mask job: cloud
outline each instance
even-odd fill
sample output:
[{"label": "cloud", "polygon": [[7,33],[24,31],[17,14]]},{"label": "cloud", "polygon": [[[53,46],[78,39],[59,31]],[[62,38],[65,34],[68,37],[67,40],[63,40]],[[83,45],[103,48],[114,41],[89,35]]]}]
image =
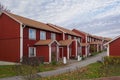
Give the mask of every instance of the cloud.
[{"label": "cloud", "polygon": [[[117,19],[120,13],[120,0],[0,0],[0,2],[9,8],[13,13],[36,20],[43,22],[56,24],[70,29],[75,28],[88,32],[95,34],[99,33],[106,30],[103,29],[105,29],[109,31],[109,29],[114,29],[112,30],[119,28],[120,20],[120,19]],[[109,35],[112,36],[112,35],[113,34]],[[100,35],[102,35],[101,33]],[[108,27],[109,26],[111,27]]]}]

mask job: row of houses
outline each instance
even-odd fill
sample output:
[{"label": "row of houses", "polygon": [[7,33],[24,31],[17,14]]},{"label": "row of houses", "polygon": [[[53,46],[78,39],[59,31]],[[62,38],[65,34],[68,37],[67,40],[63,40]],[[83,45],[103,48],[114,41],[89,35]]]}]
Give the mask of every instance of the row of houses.
[{"label": "row of houses", "polygon": [[44,57],[44,61],[47,62],[51,62],[53,58],[57,61],[62,58],[65,57],[69,60],[69,59],[73,59],[77,57],[78,56],[84,56],[86,57],[90,55],[94,52],[98,52],[103,50],[104,49],[103,44],[109,41],[109,39],[102,37],[97,36],[86,33],[82,31],[75,29],[71,30],[52,24],[48,23],[44,23],[29,19],[21,16],[6,12],[2,12],[0,15],[0,60],[3,61],[17,62],[21,62],[23,57],[25,56],[28,57]]}]

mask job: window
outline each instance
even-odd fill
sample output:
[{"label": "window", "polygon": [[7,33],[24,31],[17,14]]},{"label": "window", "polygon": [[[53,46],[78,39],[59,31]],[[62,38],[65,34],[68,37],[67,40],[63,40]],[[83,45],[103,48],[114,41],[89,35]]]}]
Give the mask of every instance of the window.
[{"label": "window", "polygon": [[81,40],[82,39],[78,38],[78,41],[81,42]]},{"label": "window", "polygon": [[40,40],[46,40],[46,32],[44,31],[40,31]]},{"label": "window", "polygon": [[71,39],[72,38],[69,34],[68,37],[68,39]]},{"label": "window", "polygon": [[55,33],[51,33],[51,39],[54,40],[56,39],[56,34]]},{"label": "window", "polygon": [[36,55],[36,48],[34,47],[29,47],[29,57],[35,57]]},{"label": "window", "polygon": [[90,38],[90,43],[91,41],[91,36]]},{"label": "window", "polygon": [[34,29],[29,29],[29,39],[31,39],[35,40],[36,38],[36,30]]},{"label": "window", "polygon": [[89,37],[87,37],[87,41],[89,42]]},{"label": "window", "polygon": [[76,37],[73,38],[76,39]]}]

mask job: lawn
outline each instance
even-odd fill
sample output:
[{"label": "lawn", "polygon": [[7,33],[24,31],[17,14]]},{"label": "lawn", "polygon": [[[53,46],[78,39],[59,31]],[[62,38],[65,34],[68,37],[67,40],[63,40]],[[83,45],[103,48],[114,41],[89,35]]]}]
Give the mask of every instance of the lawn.
[{"label": "lawn", "polygon": [[[15,76],[16,76],[16,72],[14,70],[15,65],[3,65],[5,66],[0,66],[0,78],[8,77]],[[65,66],[64,64],[60,63],[59,63],[55,65],[51,64],[40,64],[37,69],[37,72],[41,72],[53,70],[57,69],[57,68]]]},{"label": "lawn", "polygon": [[[116,59],[106,61],[103,63],[98,62],[94,63],[82,68],[78,68],[76,69],[78,70],[67,73],[65,73],[60,75],[49,77],[41,78],[36,80],[79,80],[90,79],[104,77],[116,76],[120,76],[120,62],[119,64],[120,60],[120,57],[118,60],[114,60]],[[114,65],[112,61],[116,61],[114,63]]]},{"label": "lawn", "polygon": [[15,73],[12,69],[13,65],[6,65],[4,66],[0,66],[0,78],[6,77],[15,76]]}]

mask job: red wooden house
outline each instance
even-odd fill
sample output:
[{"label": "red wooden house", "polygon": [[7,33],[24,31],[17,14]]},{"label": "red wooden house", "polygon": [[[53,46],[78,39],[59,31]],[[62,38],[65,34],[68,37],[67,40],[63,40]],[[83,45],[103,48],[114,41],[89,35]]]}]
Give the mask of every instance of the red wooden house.
[{"label": "red wooden house", "polygon": [[107,55],[110,56],[120,56],[120,36],[117,37],[105,44],[106,46],[107,44]]},{"label": "red wooden house", "polygon": [[81,45],[80,44],[82,40],[82,37],[76,33],[68,29],[66,29],[62,27],[51,24],[47,24],[53,28],[58,30],[62,32],[62,36],[60,40],[58,40],[60,44],[59,50],[60,52],[60,58],[67,57],[67,59],[74,58],[75,58],[79,55],[83,55],[81,53]]},{"label": "red wooden house", "polygon": [[102,39],[104,38],[96,36],[95,36],[85,32],[74,29],[71,31],[73,31],[77,33],[82,36],[83,36],[82,41],[82,54],[86,56],[89,56],[91,53],[96,52],[102,51],[103,46]]},{"label": "red wooden house", "polygon": [[97,52],[99,52],[103,50],[103,38],[98,36],[92,35],[88,38],[90,38],[89,42],[90,44],[90,53]]},{"label": "red wooden house", "polygon": [[31,57],[44,57],[45,62],[51,62],[52,56],[54,53],[56,56],[56,60],[58,60],[59,52],[59,43],[55,40],[59,40],[59,37],[60,39],[62,33],[59,31],[43,23],[39,22],[23,17],[10,13],[3,12],[0,16],[0,60],[7,61],[15,62],[18,61],[18,62],[22,61],[22,57],[24,56]]},{"label": "red wooden house", "polygon": [[72,31],[82,36],[82,55],[88,56],[89,54],[90,48],[90,44],[88,42],[89,38],[88,40],[89,34],[82,31],[76,30],[78,29],[73,29]]}]

